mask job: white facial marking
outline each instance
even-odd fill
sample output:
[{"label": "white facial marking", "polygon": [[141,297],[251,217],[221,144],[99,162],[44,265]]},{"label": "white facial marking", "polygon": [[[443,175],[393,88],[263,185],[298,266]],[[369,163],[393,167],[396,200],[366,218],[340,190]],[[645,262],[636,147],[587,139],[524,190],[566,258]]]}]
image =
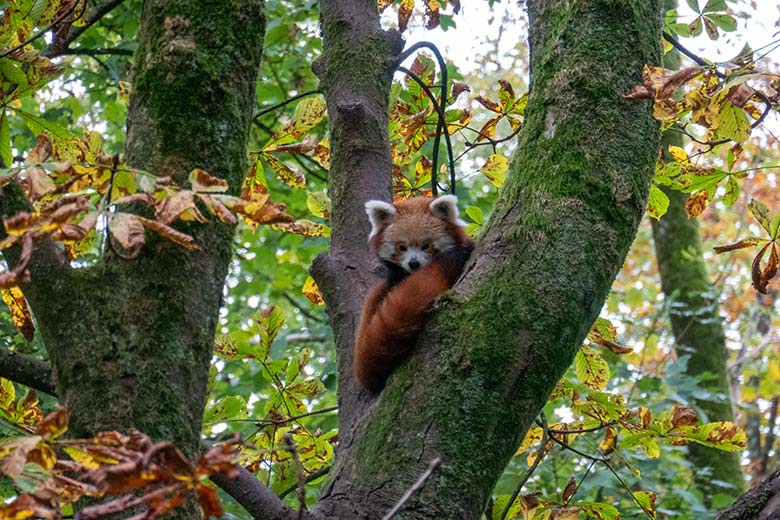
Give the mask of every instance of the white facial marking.
[{"label": "white facial marking", "polygon": [[412,272],[422,267],[431,263],[432,257],[428,252],[423,251],[423,249],[418,247],[409,247],[402,255],[399,261],[399,264],[405,271]]}]

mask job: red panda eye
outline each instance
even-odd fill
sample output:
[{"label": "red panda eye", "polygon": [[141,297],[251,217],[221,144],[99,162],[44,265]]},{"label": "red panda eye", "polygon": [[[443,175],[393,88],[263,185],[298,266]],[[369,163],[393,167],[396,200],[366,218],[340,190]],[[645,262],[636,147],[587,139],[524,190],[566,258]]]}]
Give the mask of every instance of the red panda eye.
[{"label": "red panda eye", "polygon": [[423,244],[422,249],[425,251],[427,251],[431,249],[432,245],[431,243],[427,242]]},{"label": "red panda eye", "polygon": [[407,246],[400,244],[396,247],[398,247],[398,250],[403,252],[407,250]]}]

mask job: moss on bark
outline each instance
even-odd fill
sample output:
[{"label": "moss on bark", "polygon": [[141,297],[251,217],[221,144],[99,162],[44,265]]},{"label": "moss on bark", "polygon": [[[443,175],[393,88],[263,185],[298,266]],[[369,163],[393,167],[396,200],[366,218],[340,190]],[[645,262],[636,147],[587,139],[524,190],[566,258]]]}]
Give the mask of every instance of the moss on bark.
[{"label": "moss on bark", "polygon": [[[46,285],[36,284],[24,290],[33,306],[53,366],[58,394],[70,413],[70,435],[85,437],[101,430],[141,429],[155,439],[173,441],[191,456],[199,452],[199,438],[212,346],[223,285],[231,255],[232,227],[216,223],[190,225],[182,229],[194,235],[201,249],[193,253],[150,233],[140,255],[131,261],[109,253],[95,266],[61,273]],[[129,165],[160,175],[170,175],[184,187],[191,168],[199,167],[229,181],[231,191],[237,192],[246,167],[246,147],[254,100],[256,76],[262,52],[264,23],[263,0],[218,0],[207,2],[192,0],[146,0],[142,11],[128,123],[126,154]]]},{"label": "moss on bark", "polygon": [[560,376],[566,370],[598,312],[633,239],[644,207],[658,142],[657,128],[647,104],[627,102],[621,97],[640,81],[643,64],[659,62],[660,1],[570,0],[528,2],[531,26],[532,84],[521,145],[511,161],[510,174],[461,284],[439,301],[438,308],[409,361],[395,372],[354,438],[354,461],[340,461],[333,474],[332,496],[351,493],[349,510],[353,518],[372,518],[393,505],[436,455],[444,459],[431,480],[409,501],[399,518],[479,518],[495,483]]}]

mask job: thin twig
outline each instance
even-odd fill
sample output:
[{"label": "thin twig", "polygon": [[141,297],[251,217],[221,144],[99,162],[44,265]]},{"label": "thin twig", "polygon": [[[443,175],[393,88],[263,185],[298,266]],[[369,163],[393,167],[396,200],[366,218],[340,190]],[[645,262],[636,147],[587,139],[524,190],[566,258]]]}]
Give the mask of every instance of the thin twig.
[{"label": "thin twig", "polygon": [[96,6],[90,13],[84,25],[77,27],[72,27],[69,31],[64,41],[56,42],[56,44],[62,46],[54,51],[51,46],[42,53],[45,57],[54,57],[58,56],[65,50],[78,38],[93,25],[101,20],[106,15],[115,8],[121,4],[125,0],[109,0]]},{"label": "thin twig", "polygon": [[257,421],[256,424],[257,426],[262,427],[277,424],[284,424],[303,418],[316,415],[323,414],[339,410],[338,409],[338,406],[332,406],[301,414],[280,419],[265,420]]},{"label": "thin twig", "polygon": [[434,470],[440,465],[442,461],[439,457],[435,457],[430,463],[426,470],[418,479],[404,494],[391,510],[381,519],[384,520],[390,520],[396,516],[404,505],[418,489],[420,489],[432,475]]},{"label": "thin twig", "polygon": [[320,89],[315,89],[298,94],[287,99],[281,102],[268,107],[261,110],[253,117],[253,120],[256,121],[263,116],[268,113],[274,111],[287,105],[299,99],[312,95],[321,93]]},{"label": "thin twig", "polygon": [[73,55],[77,56],[82,55],[86,56],[115,55],[133,56],[134,51],[129,49],[115,48],[78,48],[74,49],[66,48],[59,52],[58,55]]}]

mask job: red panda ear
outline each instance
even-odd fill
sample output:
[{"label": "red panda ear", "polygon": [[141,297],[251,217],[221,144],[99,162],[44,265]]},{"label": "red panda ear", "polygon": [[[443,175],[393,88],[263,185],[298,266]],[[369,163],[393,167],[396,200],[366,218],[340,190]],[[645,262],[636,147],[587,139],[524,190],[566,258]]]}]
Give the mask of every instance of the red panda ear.
[{"label": "red panda ear", "polygon": [[429,211],[436,217],[459,226],[465,226],[465,222],[459,219],[459,213],[457,205],[457,197],[453,195],[445,195],[434,200],[429,206]]},{"label": "red panda ear", "polygon": [[375,200],[371,200],[365,203],[366,212],[372,225],[372,229],[368,238],[370,240],[388,226],[397,212],[396,208],[393,205],[383,201]]}]

